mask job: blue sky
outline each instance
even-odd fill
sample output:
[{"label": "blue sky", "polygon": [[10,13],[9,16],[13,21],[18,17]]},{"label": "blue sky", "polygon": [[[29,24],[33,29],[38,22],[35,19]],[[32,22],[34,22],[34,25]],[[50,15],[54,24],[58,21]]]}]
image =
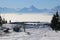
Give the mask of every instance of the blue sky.
[{"label": "blue sky", "polygon": [[13,8],[19,8],[30,7],[32,5],[34,5],[36,8],[43,9],[45,8],[50,9],[56,6],[59,6],[60,4],[60,0],[0,0],[0,7],[4,7]]}]

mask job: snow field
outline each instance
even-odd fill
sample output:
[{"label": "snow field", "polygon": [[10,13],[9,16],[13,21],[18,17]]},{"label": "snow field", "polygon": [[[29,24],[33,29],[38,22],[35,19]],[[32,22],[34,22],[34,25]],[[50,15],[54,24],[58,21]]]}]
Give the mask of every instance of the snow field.
[{"label": "snow field", "polygon": [[[40,28],[36,29],[34,28],[26,29],[26,32],[16,32],[6,33],[8,34],[4,33],[4,35],[0,35],[0,40],[60,40],[60,31],[57,32],[52,30],[51,29],[47,27],[48,28]],[[30,34],[29,36],[27,33],[28,31]]]}]

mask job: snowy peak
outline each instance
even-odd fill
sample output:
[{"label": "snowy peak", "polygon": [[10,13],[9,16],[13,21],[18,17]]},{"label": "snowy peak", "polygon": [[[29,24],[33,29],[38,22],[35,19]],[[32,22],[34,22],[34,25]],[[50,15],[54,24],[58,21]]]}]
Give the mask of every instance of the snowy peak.
[{"label": "snowy peak", "polygon": [[41,11],[34,6],[29,7],[31,8],[24,8],[19,11],[20,12],[39,12]]},{"label": "snowy peak", "polygon": [[39,10],[34,6],[32,5],[30,8],[31,9],[36,9]]}]

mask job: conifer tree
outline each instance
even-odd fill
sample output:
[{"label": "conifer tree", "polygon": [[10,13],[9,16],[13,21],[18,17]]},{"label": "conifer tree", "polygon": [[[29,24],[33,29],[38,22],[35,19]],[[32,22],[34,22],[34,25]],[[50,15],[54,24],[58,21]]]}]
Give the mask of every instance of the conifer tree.
[{"label": "conifer tree", "polygon": [[56,17],[54,13],[51,23],[51,27],[54,31],[55,27],[54,29],[55,25],[55,23],[56,19],[55,21]]},{"label": "conifer tree", "polygon": [[59,30],[59,23],[58,25],[59,21],[59,15],[57,11],[56,13],[56,30]]},{"label": "conifer tree", "polygon": [[3,24],[7,23],[7,22],[4,17],[2,21]]},{"label": "conifer tree", "polygon": [[54,30],[59,30],[59,26],[58,22],[59,18],[58,12],[57,11],[55,15],[54,13],[51,23],[51,28]]},{"label": "conifer tree", "polygon": [[6,23],[8,22],[4,19],[6,18],[2,18],[0,15],[0,26],[3,26],[1,25]]},{"label": "conifer tree", "polygon": [[0,15],[0,27],[2,24],[2,19]]}]

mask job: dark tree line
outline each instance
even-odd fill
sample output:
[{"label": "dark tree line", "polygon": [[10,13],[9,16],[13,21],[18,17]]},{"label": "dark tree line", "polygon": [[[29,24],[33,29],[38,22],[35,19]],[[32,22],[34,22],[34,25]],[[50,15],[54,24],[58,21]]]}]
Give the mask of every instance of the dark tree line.
[{"label": "dark tree line", "polygon": [[56,14],[54,14],[51,21],[51,25],[50,25],[53,30],[60,30],[60,26],[59,19],[59,15],[57,11]]}]

